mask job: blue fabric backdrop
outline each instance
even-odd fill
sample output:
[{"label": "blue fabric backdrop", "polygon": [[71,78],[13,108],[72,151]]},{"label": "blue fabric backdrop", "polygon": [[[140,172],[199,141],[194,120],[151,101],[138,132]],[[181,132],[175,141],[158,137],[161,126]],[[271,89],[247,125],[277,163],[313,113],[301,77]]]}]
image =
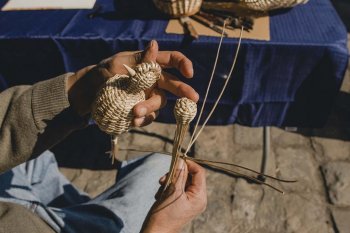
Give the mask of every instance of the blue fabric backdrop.
[{"label": "blue fabric backdrop", "polygon": [[[209,124],[221,124],[238,123],[251,126],[273,125],[278,126],[300,126],[319,127],[325,123],[341,83],[348,62],[347,39],[347,32],[329,0],[312,0],[307,4],[289,10],[271,12],[270,30],[272,41],[243,40],[241,51],[233,77],[224,96]],[[157,39],[161,50],[180,50],[194,62],[195,78],[189,82],[200,94],[204,94],[214,59],[219,40],[215,37],[203,37],[189,45],[184,44],[182,35],[165,34],[167,20],[156,12],[150,1],[131,0],[114,2],[106,0],[97,0],[97,4],[102,8],[92,20],[88,16],[93,10],[65,10],[0,12],[0,84],[3,88],[20,84],[30,84],[69,71],[74,71],[87,65],[93,64],[119,51],[143,49],[151,39]],[[213,87],[209,97],[209,108],[216,98],[228,72],[237,44],[237,39],[225,39]],[[169,94],[169,107],[161,111],[159,120],[165,122],[174,122],[172,107],[175,97]]]}]

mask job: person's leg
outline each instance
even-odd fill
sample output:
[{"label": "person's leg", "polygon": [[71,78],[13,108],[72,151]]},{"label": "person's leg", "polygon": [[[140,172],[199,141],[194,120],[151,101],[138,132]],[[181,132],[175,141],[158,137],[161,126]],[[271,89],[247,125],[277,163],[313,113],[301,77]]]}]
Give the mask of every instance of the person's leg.
[{"label": "person's leg", "polygon": [[29,201],[38,201],[44,205],[49,205],[55,207],[64,207],[89,201],[90,199],[88,195],[78,190],[60,173],[55,157],[50,151],[46,151],[36,159],[27,162],[20,165],[1,175],[0,176],[0,196],[5,197],[6,196]]},{"label": "person's leg", "polygon": [[155,200],[154,196],[160,186],[158,182],[160,177],[164,175],[168,171],[170,164],[170,157],[165,155],[157,154],[152,154],[135,160],[123,162],[121,168],[118,172],[117,183],[112,187],[94,199],[85,204],[62,209],[62,218],[65,223],[64,232],[115,232],[132,233],[139,232],[142,226],[144,220],[148,212]]},{"label": "person's leg", "polygon": [[[109,196],[103,195],[101,196],[106,199],[100,203],[118,215],[124,223],[124,232],[137,232],[139,231],[146,216],[149,210],[155,201],[155,195],[159,188],[159,180],[169,169],[171,159],[169,156],[161,154],[152,154],[135,161],[127,161],[122,163],[122,167],[118,175],[114,192],[110,193]],[[91,202],[98,202],[101,197],[100,196]]]},{"label": "person's leg", "polygon": [[49,205],[53,207],[62,207],[74,205],[89,201],[90,199],[87,195],[78,191],[59,171],[54,155],[50,152],[46,151],[36,159],[26,162],[0,175],[0,201],[16,203],[26,207],[40,216],[45,221],[56,230],[58,231],[64,224],[60,218],[58,218],[52,210],[46,207]]},{"label": "person's leg", "polygon": [[[150,208],[155,201],[154,196],[159,187],[158,180],[162,176],[167,172],[170,164],[170,157],[158,154],[152,154],[136,160],[123,162],[118,174],[117,183],[108,190],[96,198],[86,203],[82,203],[87,197],[83,195],[79,198],[79,193],[63,176],[58,170],[56,162],[51,152],[25,164],[23,164],[0,176],[0,200],[18,203],[26,206],[35,212],[55,230],[69,233],[78,232],[92,233],[127,232],[133,233],[139,231],[146,216]],[[56,200],[61,200],[61,204],[57,204]],[[76,190],[71,194],[70,189]],[[70,188],[63,188],[71,186]]]}]

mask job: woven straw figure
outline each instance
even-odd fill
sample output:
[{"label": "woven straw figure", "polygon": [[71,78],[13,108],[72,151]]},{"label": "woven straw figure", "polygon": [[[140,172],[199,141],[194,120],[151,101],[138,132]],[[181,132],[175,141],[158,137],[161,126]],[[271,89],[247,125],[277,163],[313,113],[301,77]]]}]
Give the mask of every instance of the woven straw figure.
[{"label": "woven straw figure", "polygon": [[92,117],[100,129],[113,137],[112,142],[112,148],[111,153],[113,162],[117,152],[117,140],[119,135],[129,130],[132,126],[133,114],[132,110],[135,105],[145,99],[145,90],[151,87],[159,80],[161,73],[161,67],[156,63],[153,62],[149,63],[142,63],[138,65],[133,69],[125,65],[124,65],[130,75],[120,75],[118,74],[108,80],[98,93],[92,107]]},{"label": "woven straw figure", "polygon": [[172,159],[166,183],[164,190],[166,190],[169,185],[173,182],[175,182],[176,177],[174,177],[174,172],[180,153],[179,153],[182,147],[183,140],[186,132],[190,123],[195,117],[197,113],[197,106],[195,102],[185,97],[177,99],[174,109],[174,114],[176,121],[177,125],[174,138],[174,144],[172,154]]},{"label": "woven straw figure", "polygon": [[282,8],[287,8],[292,7],[299,4],[304,4],[308,2],[308,0],[241,0],[242,3],[247,7],[251,9],[261,11],[265,11],[277,9]]}]

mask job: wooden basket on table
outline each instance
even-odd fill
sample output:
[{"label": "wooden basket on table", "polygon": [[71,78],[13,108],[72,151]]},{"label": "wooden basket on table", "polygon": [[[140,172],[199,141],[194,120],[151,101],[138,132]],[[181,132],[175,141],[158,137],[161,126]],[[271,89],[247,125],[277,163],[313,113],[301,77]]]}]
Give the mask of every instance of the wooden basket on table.
[{"label": "wooden basket on table", "polygon": [[196,14],[199,11],[202,4],[202,0],[153,0],[153,1],[155,5],[161,12],[170,16],[174,18],[178,17],[189,16]]}]

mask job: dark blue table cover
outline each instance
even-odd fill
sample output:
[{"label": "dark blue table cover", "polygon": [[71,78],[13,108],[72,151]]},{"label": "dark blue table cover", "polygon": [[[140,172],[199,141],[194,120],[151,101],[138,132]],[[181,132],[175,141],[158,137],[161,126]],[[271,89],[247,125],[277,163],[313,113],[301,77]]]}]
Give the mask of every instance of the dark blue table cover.
[{"label": "dark blue table cover", "polygon": [[[296,7],[290,10],[271,12],[270,25],[271,42],[244,39],[234,74],[219,106],[209,123],[219,125],[234,123],[252,126],[279,126],[320,127],[325,123],[341,84],[348,61],[347,40],[347,32],[329,0],[311,0],[308,4]],[[20,84],[29,84],[89,65],[120,51],[144,49],[151,39],[157,39],[161,50],[180,50],[194,62],[195,78],[189,82],[203,95],[209,78],[219,40],[217,37],[203,37],[189,45],[184,46],[182,35],[166,34],[165,30],[168,21],[154,13],[151,3],[147,1],[137,7],[130,5],[130,0],[116,5],[110,0],[96,0],[102,10],[92,19],[86,16],[93,10],[65,10],[0,12],[0,84],[2,88]],[[228,73],[237,44],[237,39],[225,39],[213,87],[209,97],[209,108],[214,101],[225,80],[224,76]],[[169,107],[161,111],[159,121],[174,122],[172,107],[175,97],[169,94]]]}]

